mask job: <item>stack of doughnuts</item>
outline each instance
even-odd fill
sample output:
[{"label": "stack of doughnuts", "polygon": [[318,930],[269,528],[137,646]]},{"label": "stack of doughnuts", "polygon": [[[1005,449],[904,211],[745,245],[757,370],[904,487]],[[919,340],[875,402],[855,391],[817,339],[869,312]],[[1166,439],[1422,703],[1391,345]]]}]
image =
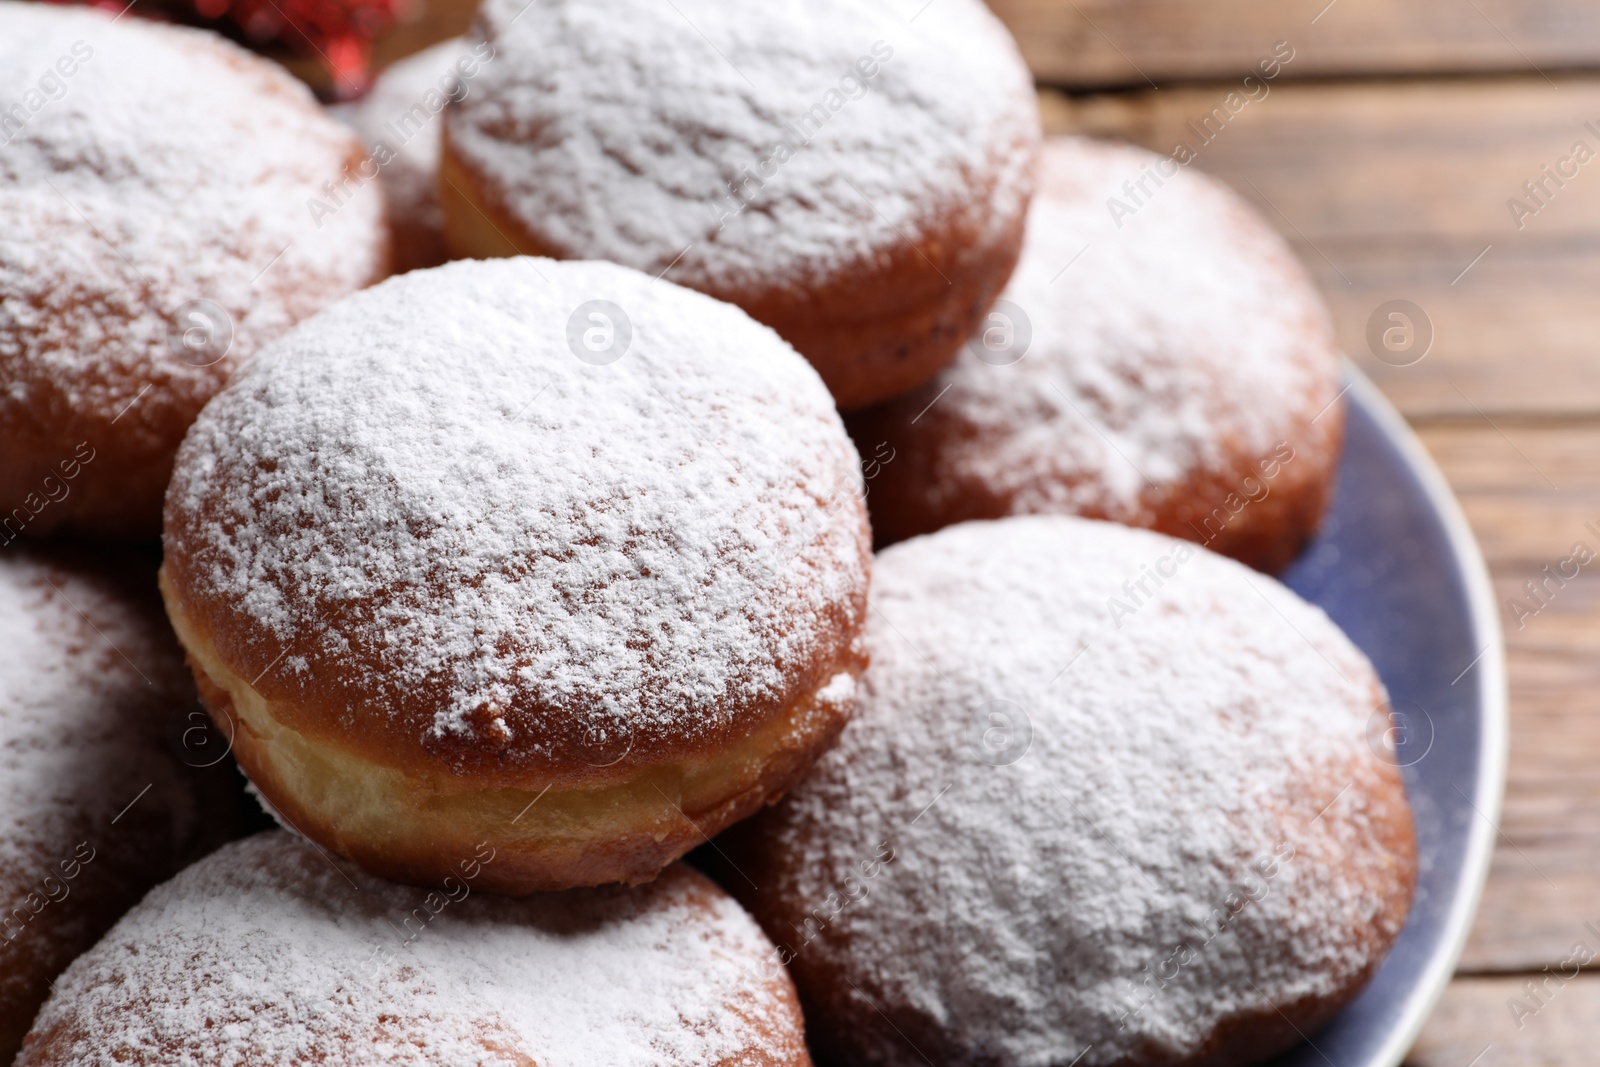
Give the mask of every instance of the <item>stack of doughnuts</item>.
[{"label": "stack of doughnuts", "polygon": [[[702,1065],[1190,1065],[1258,1063],[1315,1031],[1364,988],[1404,925],[1418,866],[1410,810],[1387,738],[1388,697],[1371,664],[1326,616],[1268,576],[1291,560],[1322,519],[1340,450],[1339,370],[1325,308],[1280,239],[1218,183],[1135,149],[1041,136],[1031,80],[1011,37],[979,0],[719,4],[704,0],[486,0],[471,33],[398,64],[339,123],[273,65],[200,32],[0,0],[0,91],[48,84],[0,148],[0,424],[0,594],[19,631],[0,656],[0,793],[41,813],[0,831],[6,870],[43,872],[0,883],[31,966],[0,973],[0,1060],[28,1067],[129,1064]],[[247,834],[229,813],[236,765],[273,829]],[[1107,190],[1144,176],[1140,212],[1105,216]],[[93,538],[100,563],[43,541]]]}]

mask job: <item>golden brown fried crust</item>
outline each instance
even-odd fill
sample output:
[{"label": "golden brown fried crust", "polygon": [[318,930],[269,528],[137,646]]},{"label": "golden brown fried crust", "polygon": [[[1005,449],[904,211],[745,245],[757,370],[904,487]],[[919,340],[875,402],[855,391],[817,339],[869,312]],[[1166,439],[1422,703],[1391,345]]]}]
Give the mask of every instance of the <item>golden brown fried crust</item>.
[{"label": "golden brown fried crust", "polygon": [[[517,790],[472,787],[472,783],[407,776],[298,738],[335,762],[306,772],[296,753],[280,755],[285,739],[263,737],[226,692],[196,669],[203,699],[219,729],[238,731],[233,754],[284,823],[371,871],[398,881],[437,886],[459,873],[460,859],[486,840],[496,848],[497,861],[478,875],[475,883],[492,892],[515,895],[621,882],[635,884],[652,881],[662,869],[725,828],[776,802],[835,740],[847,721],[848,709],[838,705],[815,706],[791,718],[781,718],[723,759],[677,762],[637,770],[634,777],[601,789],[561,789],[551,783]],[[378,818],[361,818],[342,803],[338,784],[358,793],[381,789]]]},{"label": "golden brown fried crust", "polygon": [[[506,721],[551,724],[539,733],[503,741],[488,731],[444,738],[433,735],[436,711],[449,701],[448,682],[403,688],[387,679],[382,639],[360,615],[362,604],[352,605],[351,614],[325,620],[348,641],[337,676],[321,670],[315,677],[279,666],[300,657],[318,663],[321,657],[311,635],[280,641],[264,638],[259,624],[229,601],[201,596],[188,576],[193,564],[185,548],[204,539],[167,536],[160,583],[169,619],[197,669],[219,687],[230,690],[229,676],[246,681],[259,693],[278,722],[309,739],[420,780],[449,774],[477,788],[597,787],[627,782],[647,768],[712,760],[787,716],[841,672],[859,675],[866,662],[860,639],[867,612],[866,582],[830,603],[824,614],[804,620],[813,637],[808,655],[781,664],[785,686],[777,696],[744,692],[718,707],[714,723],[701,722],[694,737],[661,717],[640,725],[627,743],[626,759],[588,735],[585,723],[548,707],[532,706],[506,709]],[[871,532],[864,506],[853,496],[843,499],[828,520],[848,526],[865,575],[871,566]],[[193,529],[213,519],[204,511],[184,519]],[[382,708],[382,715],[353,715],[360,708]]]},{"label": "golden brown fried crust", "polygon": [[[1294,455],[1271,480],[1263,480],[1258,464],[1263,459],[1234,449],[1235,467],[1227,473],[1197,472],[1182,485],[1148,504],[1153,513],[1151,529],[1197,542],[1267,573],[1277,573],[1294,560],[1319,526],[1331,499],[1343,443],[1344,409],[1336,404],[1315,424],[1305,426],[1288,444]],[[1251,501],[1242,487],[1266,484],[1269,495]]]},{"label": "golden brown fried crust", "polygon": [[[693,285],[714,297],[736,305],[777,332],[814,365],[842,410],[857,409],[899,395],[928,380],[952,359],[1004,287],[1020,255],[1026,216],[1025,204],[1001,226],[977,209],[948,213],[926,228],[914,245],[908,241],[869,262],[856,262],[817,287],[794,285],[748,288],[726,285]],[[446,130],[441,161],[440,193],[446,216],[445,242],[455,257],[490,257],[522,254],[571,259],[569,252],[546,244],[499,201],[453,150]],[[970,203],[986,204],[988,190],[974,187]],[[1028,145],[1015,145],[1010,151],[1028,153]]]},{"label": "golden brown fried crust", "polygon": [[444,264],[451,258],[444,244],[442,232],[433,219],[405,213],[391,200],[386,203],[385,213],[391,244],[392,271],[396,274],[435,267]]},{"label": "golden brown fried crust", "polygon": [[526,765],[496,764],[496,748],[486,739],[473,742],[472,758],[447,768],[422,745],[422,728],[434,713],[425,693],[415,694],[386,737],[348,727],[335,701],[293,703],[272,692],[269,674],[250,679],[223,662],[224,643],[186,606],[164,569],[161,587],[202,696],[218,728],[234,737],[233,755],[285,823],[331,849],[388,878],[421,884],[439,885],[480,842],[491,841],[500,857],[479,882],[492,891],[513,895],[614,882],[643,883],[709,837],[780,798],[835,740],[853,708],[853,696],[818,696],[841,672],[858,678],[867,664],[859,634],[865,603],[839,620],[827,658],[808,665],[809,686],[727,723],[709,739],[639,736],[612,748],[585,747],[583,738],[566,738],[565,761]]},{"label": "golden brown fried crust", "polygon": [[[0,429],[0,450],[7,458],[0,466],[0,520],[5,524],[0,539],[8,541],[18,535],[40,538],[63,534],[125,540],[152,539],[159,534],[162,498],[179,440],[200,406],[167,420],[178,425],[167,440],[144,438],[122,441],[109,425],[116,412],[87,412],[66,403],[56,389],[49,396]],[[76,478],[63,476],[70,470],[82,471]],[[94,464],[104,460],[100,470],[93,470]],[[91,457],[86,469],[81,458]]]},{"label": "golden brown fried crust", "polygon": [[[1278,573],[1296,557],[1318,527],[1329,504],[1343,444],[1344,408],[1337,403],[1314,422],[1302,420],[1296,433],[1285,442],[1294,458],[1278,464],[1275,476],[1263,479],[1260,464],[1275,457],[1258,455],[1242,447],[1228,447],[1229,464],[1215,469],[1194,469],[1181,482],[1144,489],[1137,525],[1191,541],[1268,573]],[[894,449],[894,460],[884,464],[869,486],[868,504],[878,548],[964,521],[1000,518],[1029,511],[1013,494],[973,478],[960,478],[940,463],[939,424],[912,420],[933,396],[921,392],[850,416],[845,420],[862,456],[873,456],[883,444]],[[1078,512],[1085,518],[1124,520],[1095,507]],[[1290,403],[1314,413],[1314,398],[1306,397]],[[1267,495],[1250,500],[1249,486],[1264,487]],[[936,481],[941,492],[929,493]]]}]

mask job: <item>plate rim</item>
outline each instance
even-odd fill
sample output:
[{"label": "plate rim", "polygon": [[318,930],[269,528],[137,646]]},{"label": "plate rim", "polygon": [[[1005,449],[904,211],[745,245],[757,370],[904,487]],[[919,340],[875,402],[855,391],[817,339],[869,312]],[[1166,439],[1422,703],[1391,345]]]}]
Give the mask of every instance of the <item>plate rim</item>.
[{"label": "plate rim", "polygon": [[1455,974],[1482,899],[1497,836],[1506,781],[1509,740],[1509,701],[1503,633],[1486,561],[1454,492],[1411,426],[1377,386],[1351,359],[1344,357],[1346,391],[1370,415],[1421,488],[1430,507],[1440,521],[1468,602],[1468,619],[1475,642],[1484,645],[1478,659],[1463,672],[1481,671],[1477,712],[1480,735],[1480,753],[1470,802],[1480,817],[1471,820],[1459,886],[1442,927],[1441,949],[1432,955],[1410,994],[1401,1022],[1392,1029],[1373,1062],[1398,1067],[1411,1050]]}]

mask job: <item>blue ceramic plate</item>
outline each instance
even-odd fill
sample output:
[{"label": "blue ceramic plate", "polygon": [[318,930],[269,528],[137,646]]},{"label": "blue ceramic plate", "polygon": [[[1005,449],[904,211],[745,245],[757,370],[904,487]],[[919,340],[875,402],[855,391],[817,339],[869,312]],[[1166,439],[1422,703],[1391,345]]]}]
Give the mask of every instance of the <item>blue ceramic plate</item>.
[{"label": "blue ceramic plate", "polygon": [[1370,986],[1324,1030],[1273,1062],[1278,1067],[1393,1067],[1402,1061],[1448,981],[1465,941],[1488,868],[1504,783],[1507,731],[1504,655],[1495,604],[1480,551],[1445,481],[1401,417],[1358,368],[1347,364],[1348,429],[1333,505],[1316,538],[1282,578],[1295,590],[1324,609],[1371,658],[1388,688],[1395,711],[1396,752],[1416,816],[1420,869],[1415,903],[1403,932]]}]

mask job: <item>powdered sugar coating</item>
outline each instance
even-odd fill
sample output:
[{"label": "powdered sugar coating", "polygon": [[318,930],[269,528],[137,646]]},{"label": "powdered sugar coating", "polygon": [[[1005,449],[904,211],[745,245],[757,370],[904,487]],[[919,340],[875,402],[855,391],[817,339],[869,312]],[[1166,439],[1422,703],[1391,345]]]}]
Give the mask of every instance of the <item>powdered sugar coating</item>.
[{"label": "powdered sugar coating", "polygon": [[711,292],[817,286],[842,272],[945,229],[948,216],[979,217],[998,229],[1017,217],[1029,194],[1037,115],[1030,76],[1009,34],[979,0],[794,0],[732,5],[717,0],[543,0],[489,0],[481,10],[474,34],[495,44],[499,58],[485,73],[482,92],[447,112],[447,140],[464,164],[482,179],[488,197],[534,230],[552,255],[613,260]]},{"label": "powdered sugar coating", "polygon": [[[468,53],[468,45],[460,37],[443,41],[399,61],[382,71],[370,92],[349,114],[370,149],[381,142],[394,150],[394,159],[383,166],[382,174],[391,207],[397,214],[412,215],[419,212],[437,229],[442,227],[437,194],[440,120],[427,105],[436,97],[443,98],[441,82],[454,87],[461,79],[449,77],[457,60]],[[398,123],[420,105],[430,113],[431,122],[421,123],[414,133],[409,125],[400,131],[408,135],[403,141],[396,133]]]},{"label": "powdered sugar coating", "polygon": [[[11,108],[0,120],[0,427],[34,426],[64,440],[42,458],[51,464],[85,436],[118,453],[117,463],[168,463],[182,429],[235,367],[303,317],[380,275],[386,263],[379,194],[370,188],[318,225],[307,205],[359,155],[354,138],[320,111],[308,90],[279,68],[211,34],[86,9],[0,0],[0,108]],[[194,324],[178,311],[201,299],[220,307],[229,320],[212,326],[216,344],[191,354],[174,347],[173,336]]]},{"label": "powdered sugar coating", "polygon": [[798,1014],[779,971],[776,982],[756,978],[771,944],[735,902],[685,867],[674,867],[647,888],[546,895],[524,902],[483,897],[463,875],[445,895],[384,882],[340,861],[326,861],[306,842],[280,830],[237,842],[155,890],[96,947],[67,970],[34,1027],[49,1054],[25,1053],[18,1065],[47,1063],[281,1067],[315,1061],[328,1067],[387,1064],[403,1067],[584,1067],[588,1065],[702,1067],[752,1061],[785,1065],[802,1062]]},{"label": "powdered sugar coating", "polygon": [[[153,759],[142,748],[162,736],[166,715],[194,704],[192,686],[152,594],[139,604],[103,576],[12,546],[0,560],[0,809],[6,816],[0,831],[0,870],[49,869],[53,851],[70,852],[90,810],[111,817],[159,773],[162,781],[153,805],[174,812],[173,837],[191,837],[197,820],[175,761]],[[162,693],[171,703],[160,708]]]},{"label": "powdered sugar coating", "polygon": [[154,595],[154,564],[113,554],[103,568],[66,554],[49,554],[13,545],[0,550],[0,1060],[7,1061],[47,990],[46,983],[94,940],[153,883],[171,874],[228,821],[215,789],[200,784],[169,747],[169,728],[204,722],[187,671]]},{"label": "powdered sugar coating", "polygon": [[1338,396],[1339,359],[1326,306],[1284,242],[1239,198],[1213,178],[1141,149],[1073,137],[1047,141],[1021,259],[997,310],[949,368],[896,406],[906,421],[925,409],[913,431],[936,473],[922,489],[937,512],[974,487],[1010,503],[1013,512],[1067,511],[1132,523],[1149,523],[1152,508],[1203,470],[1235,483],[1238,457],[1267,458],[1281,441],[1296,442],[1322,428],[1308,425]]},{"label": "powdered sugar coating", "polygon": [[[1046,1065],[1181,1062],[1207,1048],[1218,1027],[1243,1014],[1301,1010],[1309,997],[1337,1003],[1381,958],[1402,922],[1414,867],[1408,816],[1396,769],[1367,743],[1372,717],[1385,703],[1371,666],[1321,611],[1246,567],[1161,535],[1063,516],[966,523],[886,549],[877,560],[867,634],[871,658],[854,721],[809,777],[753,828],[756,912],[781,944],[787,940],[812,1032],[833,1036],[854,1060],[882,1064],[922,1064],[921,1054],[875,1015],[880,1009],[935,1062]],[[1123,581],[1144,581],[1150,596],[1127,592]],[[1109,614],[1115,599],[1134,611]]]},{"label": "powdered sugar coating", "polygon": [[[749,733],[756,720],[826,682],[860,627],[869,557],[856,456],[817,374],[773,333],[731,306],[611,264],[520,259],[459,262],[394,278],[327,310],[260,357],[206,408],[184,444],[167,501],[167,570],[235,673],[254,679],[267,697],[339,710],[339,729],[353,736],[383,735],[414,758],[422,745],[452,769],[488,744],[501,768],[569,764],[585,735],[633,737],[633,755]],[[580,359],[596,300],[611,302],[612,363]]]},{"label": "powdered sugar coating", "polygon": [[[470,55],[469,45],[460,38],[451,38],[398,61],[381,72],[367,96],[345,112],[378,163],[391,221],[399,237],[400,269],[433,265],[446,259],[443,247],[443,216],[438,193],[442,111],[449,99],[473,92],[472,78],[463,78],[455,65]],[[469,62],[467,68],[476,72],[476,60]]]}]

